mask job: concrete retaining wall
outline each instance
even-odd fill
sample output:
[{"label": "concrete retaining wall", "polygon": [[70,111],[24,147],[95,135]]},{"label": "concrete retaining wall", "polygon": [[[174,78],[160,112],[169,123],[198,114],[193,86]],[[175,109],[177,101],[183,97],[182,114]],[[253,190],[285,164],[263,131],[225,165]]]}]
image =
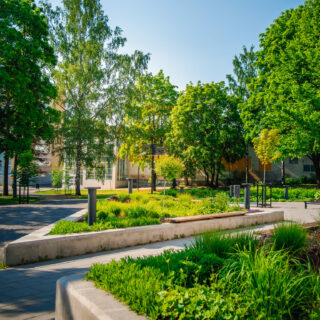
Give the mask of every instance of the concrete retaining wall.
[{"label": "concrete retaining wall", "polygon": [[93,282],[83,280],[84,274],[75,275],[61,278],[57,281],[56,290],[55,320],[94,320],[98,319],[113,320],[142,320],[147,318],[143,316],[139,316],[134,312],[129,310],[128,306],[118,301],[110,294],[102,290],[95,288]]},{"label": "concrete retaining wall", "polygon": [[[5,248],[4,252],[5,264],[9,266],[39,261],[80,255],[102,251],[127,247],[191,236],[214,230],[223,230],[275,222],[284,220],[284,212],[281,210],[269,210],[263,212],[253,213],[249,213],[243,216],[230,217],[191,222],[179,223],[165,223],[158,225],[127,228],[75,234],[47,236],[54,224],[41,229],[8,244]],[[84,214],[84,210],[70,216],[69,220],[79,219],[80,216]]]}]

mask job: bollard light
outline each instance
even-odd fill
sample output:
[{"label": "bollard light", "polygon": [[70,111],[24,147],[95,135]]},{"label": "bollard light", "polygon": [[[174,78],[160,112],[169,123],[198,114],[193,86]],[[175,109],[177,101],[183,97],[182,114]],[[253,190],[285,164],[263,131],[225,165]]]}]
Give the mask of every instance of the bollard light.
[{"label": "bollard light", "polygon": [[93,224],[96,220],[96,190],[102,188],[100,187],[88,187],[85,189],[88,189],[88,224],[89,226]]},{"label": "bollard light", "polygon": [[249,210],[250,208],[250,188],[251,184],[249,183],[246,183],[242,184],[244,187],[244,195],[245,209]]}]

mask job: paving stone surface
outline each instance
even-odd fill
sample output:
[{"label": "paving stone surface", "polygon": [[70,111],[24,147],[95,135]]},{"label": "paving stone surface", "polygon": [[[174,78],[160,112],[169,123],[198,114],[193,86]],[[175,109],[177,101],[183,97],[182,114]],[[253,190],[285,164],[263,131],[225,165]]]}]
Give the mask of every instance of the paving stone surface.
[{"label": "paving stone surface", "polygon": [[66,199],[54,196],[45,196],[43,201],[29,204],[13,205],[6,205],[0,206],[0,248],[9,242],[17,239],[34,231],[76,212],[86,207],[87,203],[87,199]]},{"label": "paving stone surface", "polygon": [[[43,320],[54,319],[55,287],[57,279],[80,272],[86,272],[93,263],[102,262],[107,262],[113,259],[118,259],[129,255],[133,257],[148,255],[156,255],[169,248],[179,249],[191,243],[192,238],[181,239],[146,245],[107,252],[72,258],[64,259],[0,270],[0,319],[32,319]],[[312,222],[318,219],[320,207],[312,207],[305,210],[303,203],[274,203],[273,208],[283,208],[285,212],[285,219],[303,222]],[[46,214],[40,209],[35,209],[40,216]],[[74,204],[69,203],[71,209]],[[49,218],[45,217],[44,223]],[[270,228],[270,226],[264,226],[264,228]],[[44,211],[46,207],[42,207]]]}]

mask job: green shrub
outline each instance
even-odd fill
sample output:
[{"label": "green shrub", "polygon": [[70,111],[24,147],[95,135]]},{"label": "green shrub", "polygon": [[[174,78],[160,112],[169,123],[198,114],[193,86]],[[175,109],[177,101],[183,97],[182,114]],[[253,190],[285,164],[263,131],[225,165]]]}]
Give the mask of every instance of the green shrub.
[{"label": "green shrub", "polygon": [[307,231],[301,225],[294,223],[285,223],[276,226],[272,235],[272,239],[275,249],[278,250],[284,249],[288,250],[292,253],[298,253],[306,246],[307,240]]},{"label": "green shrub", "polygon": [[217,232],[209,232],[196,237],[192,246],[197,249],[205,252],[206,253],[215,254],[220,257],[225,258],[229,257],[231,253],[232,254],[240,250],[254,250],[258,244],[258,240],[253,233],[234,233],[236,234]]},{"label": "green shrub", "polygon": [[126,193],[120,193],[117,195],[118,201],[123,202],[125,202],[130,201],[131,197],[130,198],[130,194]]}]

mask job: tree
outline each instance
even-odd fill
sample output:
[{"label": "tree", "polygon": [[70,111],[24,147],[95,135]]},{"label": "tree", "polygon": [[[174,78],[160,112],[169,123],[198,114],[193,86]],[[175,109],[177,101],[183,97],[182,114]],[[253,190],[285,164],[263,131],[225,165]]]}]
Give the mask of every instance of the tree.
[{"label": "tree", "polygon": [[[5,152],[4,194],[8,194],[8,164],[10,158],[15,157],[15,172],[16,174],[19,160],[19,155],[32,149],[33,144],[41,139],[50,141],[53,137],[53,124],[59,121],[59,112],[50,107],[49,103],[56,95],[55,87],[50,81],[49,67],[55,65],[56,59],[52,48],[49,44],[48,27],[46,20],[40,9],[36,7],[33,0],[1,0],[0,5],[0,28],[1,32],[0,43],[0,152]],[[17,189],[14,188],[14,195]]]},{"label": "tree", "polygon": [[76,194],[80,196],[80,188],[81,168],[95,169],[103,181],[106,171],[106,162],[114,159],[114,145],[116,141],[116,136],[123,113],[122,108],[133,86],[136,79],[146,67],[149,56],[136,51],[131,55],[119,54],[118,50],[124,45],[126,39],[122,37],[120,28],[111,29],[108,23],[108,18],[104,13],[98,0],[89,1],[81,0],[63,0],[64,8],[55,12],[47,10],[51,22],[53,43],[60,58],[58,65],[54,72],[55,81],[58,87],[59,100],[56,102],[64,109],[63,120],[59,129],[59,139],[56,143],[56,150],[68,165],[75,169]]},{"label": "tree", "polygon": [[[174,180],[181,178],[184,170],[182,162],[178,159],[171,156],[166,155],[156,160],[155,167],[155,171],[158,176],[162,176],[165,180],[165,183]],[[164,205],[165,189],[164,188],[163,203],[163,207]]]},{"label": "tree", "polygon": [[171,111],[177,100],[178,93],[175,89],[175,86],[170,83],[169,77],[165,77],[162,70],[157,75],[147,74],[139,79],[135,87],[135,92],[130,107],[127,111],[126,120],[124,126],[124,133],[122,137],[123,143],[118,153],[122,158],[127,156],[132,163],[137,163],[142,169],[147,166],[151,167],[151,192],[155,191],[156,179],[156,174],[154,168],[155,151],[158,146],[163,146],[166,134],[170,128],[169,117]]},{"label": "tree", "polygon": [[245,130],[251,138],[256,137],[263,128],[274,128],[279,129],[281,136],[281,143],[279,150],[281,159],[307,156],[311,159],[314,165],[318,187],[320,187],[320,111],[319,107],[320,103],[319,93],[320,83],[319,35],[320,29],[320,0],[309,0],[302,5],[295,9],[287,10],[281,14],[260,38],[260,45],[261,49],[258,53],[258,78],[254,80],[250,88],[253,95],[249,98],[248,103],[242,111],[243,115]]},{"label": "tree", "polygon": [[56,168],[51,170],[52,182],[52,186],[56,188],[61,188],[63,183],[64,171],[63,169]]},{"label": "tree", "polygon": [[276,129],[267,130],[269,129],[262,129],[260,136],[253,139],[253,143],[254,149],[264,169],[264,178],[263,182],[265,185],[266,179],[266,165],[271,164],[275,160],[279,158],[278,148],[280,140],[279,131]]},{"label": "tree", "polygon": [[[234,69],[233,69],[236,79],[230,75],[226,75],[229,82],[229,87],[233,94],[234,94],[238,97],[240,102],[239,105],[241,111],[242,106],[246,104],[248,99],[251,95],[248,85],[252,82],[253,79],[257,77],[257,68],[255,64],[257,56],[252,45],[249,50],[243,45],[243,52],[239,56],[235,56],[233,63]],[[251,140],[249,139],[245,139],[246,145],[246,183],[248,183],[249,167],[249,163],[248,150]]]},{"label": "tree", "polygon": [[155,165],[155,170],[158,176],[162,176],[167,182],[172,181],[172,180],[181,178],[183,174],[183,170],[184,170],[182,162],[178,159],[171,156],[169,156],[165,155],[156,160]]},{"label": "tree", "polygon": [[203,84],[199,83],[196,85],[188,84],[186,88],[180,95],[177,104],[172,111],[170,119],[172,124],[171,129],[167,138],[167,142],[170,146],[170,150],[180,157],[184,163],[192,163],[196,169],[200,170],[205,175],[207,185],[213,187],[217,187],[219,175],[223,167],[222,160],[223,158],[229,161],[233,161],[242,157],[244,153],[244,142],[239,132],[241,132],[242,125],[237,107],[239,102],[236,97],[228,95],[224,82],[217,83]]},{"label": "tree", "polygon": [[25,152],[20,155],[19,164],[17,167],[17,178],[19,182],[19,185],[24,187],[29,187],[30,182],[32,178],[36,177],[40,172],[39,167],[34,161],[34,156],[32,152]]}]

